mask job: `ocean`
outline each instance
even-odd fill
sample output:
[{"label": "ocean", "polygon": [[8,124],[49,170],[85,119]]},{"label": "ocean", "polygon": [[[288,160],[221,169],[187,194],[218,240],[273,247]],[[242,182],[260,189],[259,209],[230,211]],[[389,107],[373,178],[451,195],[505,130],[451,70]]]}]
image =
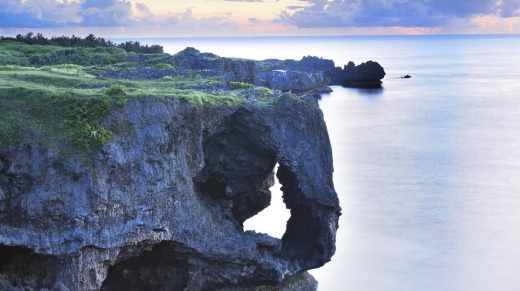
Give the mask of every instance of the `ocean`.
[{"label": "ocean", "polygon": [[[323,95],[320,101],[332,144],[335,171],[334,182],[343,210],[337,235],[337,251],[331,262],[311,272],[319,282],[319,290],[366,291],[458,290],[485,291],[489,290],[514,291],[520,288],[520,36],[488,35],[452,35],[448,36],[361,36],[313,37],[203,38],[141,39],[142,43],[157,43],[164,46],[167,53],[175,53],[189,46],[222,56],[255,59],[299,59],[304,56],[311,55],[333,60],[338,67],[349,62],[378,61],[387,72],[382,89],[356,89],[333,86],[333,93]],[[273,205],[245,223],[247,228],[282,237],[289,214],[283,205],[278,184],[272,188]],[[410,80],[399,78],[407,74],[411,76]]]}]

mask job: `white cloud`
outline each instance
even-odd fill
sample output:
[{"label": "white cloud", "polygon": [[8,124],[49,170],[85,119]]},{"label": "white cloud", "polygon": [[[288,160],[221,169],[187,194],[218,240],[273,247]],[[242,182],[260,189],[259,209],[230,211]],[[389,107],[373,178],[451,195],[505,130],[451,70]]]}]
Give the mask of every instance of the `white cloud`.
[{"label": "white cloud", "polygon": [[[206,0],[219,6],[219,13],[208,12],[209,7],[201,14],[199,5],[192,10],[187,8],[168,10],[160,9],[150,0],[0,0],[0,29],[17,33],[47,29],[54,34],[71,31],[99,32],[104,35],[134,35],[164,36],[217,35],[221,34],[232,35],[281,33],[288,32],[296,34],[295,30],[304,31],[330,31],[334,33],[348,33],[362,31],[370,32],[388,28],[404,32],[438,32],[438,28],[443,28],[443,32],[452,32],[455,26],[467,31],[471,28],[506,28],[510,31],[517,28],[516,21],[520,15],[520,0],[371,0],[291,0],[282,5],[276,0]],[[254,3],[264,3],[270,7],[270,18],[259,12],[255,14],[246,14],[241,10],[229,10],[227,15],[223,11],[238,6],[258,7],[264,5]],[[162,7],[179,7],[179,2],[172,4],[161,2]],[[277,15],[271,12],[286,9]],[[191,0],[196,4],[204,0]],[[243,4],[237,2],[252,2]]]},{"label": "white cloud", "polygon": [[319,27],[390,27],[394,26],[409,27],[433,27],[447,25],[455,19],[475,17],[485,15],[491,15],[507,17],[520,15],[520,0],[476,0],[468,1],[446,0],[437,0],[433,1],[427,0],[305,0],[308,6],[293,13],[282,12],[277,21],[302,28]]}]

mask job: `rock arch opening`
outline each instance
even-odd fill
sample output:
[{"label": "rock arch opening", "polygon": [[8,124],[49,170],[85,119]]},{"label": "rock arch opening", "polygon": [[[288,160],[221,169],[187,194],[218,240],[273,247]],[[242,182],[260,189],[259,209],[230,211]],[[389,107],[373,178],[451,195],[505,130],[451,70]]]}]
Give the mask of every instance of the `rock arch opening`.
[{"label": "rock arch opening", "polygon": [[[286,224],[291,215],[290,211],[287,209],[283,200],[283,193],[281,189],[281,185],[277,178],[275,177],[274,185],[270,188],[271,196],[270,206],[266,208],[256,215],[250,218],[244,222],[244,230],[253,230],[257,232],[266,233],[271,236],[281,239],[286,230]],[[275,165],[274,172],[278,171],[279,164]]]}]

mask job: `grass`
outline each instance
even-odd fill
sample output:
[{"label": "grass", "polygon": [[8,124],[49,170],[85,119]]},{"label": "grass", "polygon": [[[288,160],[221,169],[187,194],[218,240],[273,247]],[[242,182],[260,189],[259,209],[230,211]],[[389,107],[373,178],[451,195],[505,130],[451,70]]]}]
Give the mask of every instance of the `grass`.
[{"label": "grass", "polygon": [[87,73],[83,66],[63,64],[38,68],[15,65],[7,66],[0,66],[0,133],[0,149],[23,142],[42,144],[58,148],[71,147],[78,149],[92,148],[104,144],[115,134],[101,124],[103,120],[116,106],[122,106],[131,99],[146,96],[153,96],[163,98],[178,98],[187,102],[198,104],[209,103],[213,104],[222,103],[229,105],[244,103],[246,99],[235,92],[211,92],[207,93],[190,89],[178,89],[195,82],[212,84],[216,80],[206,80],[199,76],[185,78],[180,76],[155,80],[121,80],[99,79]]},{"label": "grass", "polygon": [[[59,47],[44,45],[32,45],[9,41],[0,41],[0,129],[0,150],[23,142],[41,144],[61,150],[81,150],[98,147],[111,139],[116,133],[103,126],[103,121],[113,110],[124,105],[130,100],[146,96],[162,98],[175,98],[195,104],[225,104],[231,106],[246,103],[246,98],[254,98],[261,104],[270,105],[276,102],[276,94],[270,89],[240,82],[230,82],[231,91],[222,91],[223,85],[220,75],[204,71],[171,71],[176,74],[153,80],[143,79],[115,79],[96,77],[106,72],[118,71],[122,68],[139,70],[143,65],[150,69],[175,69],[176,65],[165,61],[171,59],[165,54],[151,54],[143,59],[157,60],[150,68],[150,60],[145,64],[129,60],[136,55],[114,47],[81,48]],[[196,51],[187,49],[184,53],[197,55]]]},{"label": "grass", "polygon": [[23,43],[11,41],[2,41],[0,44],[0,65],[7,65],[30,66],[40,66],[66,64],[73,64],[85,66],[100,65],[114,64],[122,61],[128,53],[123,48],[109,47],[83,48],[72,48],[42,45],[30,45]]},{"label": "grass", "polygon": [[230,82],[231,90],[246,90],[252,88],[253,86],[254,85],[242,82]]}]

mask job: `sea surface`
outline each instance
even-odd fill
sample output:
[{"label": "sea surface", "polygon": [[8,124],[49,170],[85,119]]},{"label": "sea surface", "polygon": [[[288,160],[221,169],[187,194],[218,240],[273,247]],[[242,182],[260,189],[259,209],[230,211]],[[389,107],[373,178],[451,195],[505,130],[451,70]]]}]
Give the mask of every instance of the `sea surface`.
[{"label": "sea surface", "polygon": [[[189,46],[222,56],[256,59],[299,59],[304,56],[312,55],[334,60],[336,66],[342,66],[349,61],[360,62],[371,60],[379,62],[387,72],[382,89],[356,89],[333,86],[334,93],[323,95],[320,105],[324,113],[332,145],[335,171],[334,182],[343,210],[337,235],[337,251],[331,262],[311,272],[319,282],[319,290],[369,291],[456,290],[486,291],[491,290],[520,291],[520,36],[501,36],[497,35],[459,36],[370,36],[324,37],[204,38],[140,39],[144,43],[157,43],[163,45],[167,53],[175,53]],[[273,205],[246,223],[246,227],[281,237],[289,214],[282,202],[278,184],[273,189]],[[412,75],[412,79],[400,79],[407,74]]]}]

